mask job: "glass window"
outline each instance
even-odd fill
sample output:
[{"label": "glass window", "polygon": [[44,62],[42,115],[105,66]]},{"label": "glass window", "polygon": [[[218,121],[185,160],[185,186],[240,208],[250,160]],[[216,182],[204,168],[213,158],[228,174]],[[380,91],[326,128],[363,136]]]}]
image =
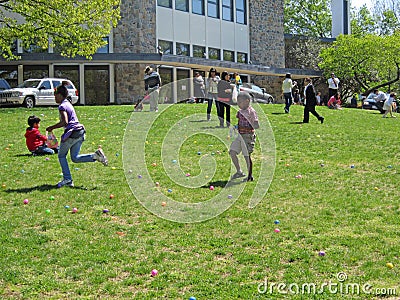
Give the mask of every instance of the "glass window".
[{"label": "glass window", "polygon": [[233,21],[233,0],[222,0],[222,19],[228,21]]},{"label": "glass window", "polygon": [[161,47],[161,52],[162,50],[163,54],[173,54],[173,43],[169,41],[159,40],[158,41],[158,46]]},{"label": "glass window", "polygon": [[39,88],[46,89],[51,89],[51,86],[50,81],[46,80],[47,81],[43,81],[42,84],[37,88],[41,89]]},{"label": "glass window", "polygon": [[190,54],[189,45],[187,44],[180,43],[176,43],[176,55],[189,56],[190,56]]},{"label": "glass window", "polygon": [[201,46],[193,45],[193,57],[197,57],[204,58],[206,55],[206,51],[205,47]]},{"label": "glass window", "polygon": [[246,6],[246,1],[244,0],[236,0],[236,22],[241,24],[245,24],[247,23]]},{"label": "glass window", "polygon": [[223,60],[226,61],[230,61],[234,62],[234,52],[232,51],[224,50],[223,53]]},{"label": "glass window", "polygon": [[203,15],[205,14],[204,9],[205,11],[204,4],[204,0],[192,0],[192,12],[195,14]]},{"label": "glass window", "polygon": [[189,10],[189,4],[188,0],[175,0],[175,9],[178,10],[188,12]]},{"label": "glass window", "polygon": [[172,0],[157,0],[158,7],[159,6],[165,7],[169,8],[172,8]]},{"label": "glass window", "polygon": [[247,53],[243,53],[239,52],[237,54],[237,62],[240,63],[246,63],[248,62],[247,57]]},{"label": "glass window", "polygon": [[208,57],[209,59],[213,59],[220,60],[220,50],[218,49],[213,48],[209,48],[208,53]]},{"label": "glass window", "polygon": [[109,39],[110,38],[106,37],[102,39],[108,43],[102,47],[98,48],[96,52],[97,53],[109,53]]},{"label": "glass window", "polygon": [[209,17],[218,18],[220,17],[219,8],[219,0],[208,0],[207,8],[208,14]]},{"label": "glass window", "polygon": [[25,80],[31,78],[44,78],[49,77],[49,69],[48,65],[24,65],[23,78]]}]

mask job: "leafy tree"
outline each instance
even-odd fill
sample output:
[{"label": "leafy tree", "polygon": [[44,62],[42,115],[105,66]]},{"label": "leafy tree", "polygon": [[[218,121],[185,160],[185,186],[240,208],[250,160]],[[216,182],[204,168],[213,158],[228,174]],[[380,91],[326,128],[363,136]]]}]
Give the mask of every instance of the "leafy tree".
[{"label": "leafy tree", "polygon": [[341,79],[342,87],[342,93],[345,98],[353,94],[354,92],[366,95],[376,88],[388,89],[392,85],[399,82],[400,78],[400,33],[389,36],[368,35],[361,37],[357,37],[353,35],[339,35],[331,47],[322,50],[320,55],[323,60],[319,65],[326,75],[333,70],[337,76]]},{"label": "leafy tree", "polygon": [[351,25],[351,32],[354,36],[359,37],[361,37],[366,35],[375,33],[377,29],[377,24],[376,20],[372,15],[370,11],[365,4],[358,11],[352,12]]},{"label": "leafy tree", "polygon": [[304,1],[299,1],[285,0],[284,5],[284,32],[289,34],[309,36],[310,37],[331,37],[331,30],[332,26],[331,21],[330,0],[310,0],[305,3]]},{"label": "leafy tree", "polygon": [[14,59],[18,58],[15,52],[15,41],[20,40],[24,48],[29,48],[32,44],[43,49],[48,49],[49,46],[58,50],[63,56],[72,57],[79,55],[85,56],[89,58],[96,52],[98,48],[105,45],[104,37],[107,36],[116,25],[120,17],[119,12],[120,0],[82,0],[78,1],[64,0],[42,0],[38,1],[26,0],[0,0],[0,55],[7,59]]}]

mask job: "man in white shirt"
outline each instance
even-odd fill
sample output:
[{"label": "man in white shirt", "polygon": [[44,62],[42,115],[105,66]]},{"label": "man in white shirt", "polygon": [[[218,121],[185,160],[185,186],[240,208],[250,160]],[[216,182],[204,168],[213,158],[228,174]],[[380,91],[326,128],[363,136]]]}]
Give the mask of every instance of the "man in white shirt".
[{"label": "man in white shirt", "polygon": [[337,77],[336,78],[334,73],[331,73],[331,78],[328,79],[329,93],[329,99],[338,92],[339,84],[340,80]]}]

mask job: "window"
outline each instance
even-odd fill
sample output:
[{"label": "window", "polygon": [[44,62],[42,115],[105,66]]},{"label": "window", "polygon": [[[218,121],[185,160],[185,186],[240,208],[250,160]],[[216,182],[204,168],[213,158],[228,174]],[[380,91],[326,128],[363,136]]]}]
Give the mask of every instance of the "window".
[{"label": "window", "polygon": [[187,44],[180,43],[176,43],[176,55],[189,56],[190,56],[190,54],[189,45]]},{"label": "window", "polygon": [[239,52],[237,54],[237,62],[240,63],[246,63],[248,62],[247,57],[247,53],[243,53]]},{"label": "window", "polygon": [[193,57],[205,58],[206,54],[206,48],[202,46],[193,45]]},{"label": "window", "polygon": [[192,0],[192,12],[195,14],[203,15],[205,14],[204,9],[205,11],[204,4],[204,0]]},{"label": "window", "polygon": [[41,89],[39,88],[47,89],[51,89],[51,86],[50,81],[46,80],[47,81],[43,81],[42,84],[37,88]]},{"label": "window", "polygon": [[165,7],[169,8],[172,8],[172,0],[157,0],[158,7],[159,6]]},{"label": "window", "polygon": [[107,37],[103,38],[103,41],[105,41],[108,43],[102,47],[97,49],[96,53],[109,53],[109,39],[110,38]]},{"label": "window", "polygon": [[223,60],[226,61],[230,61],[234,62],[234,52],[232,51],[224,50],[223,53]]},{"label": "window", "polygon": [[189,4],[188,0],[175,0],[175,9],[178,10],[186,12],[190,11],[189,10]]},{"label": "window", "polygon": [[209,17],[218,18],[220,17],[219,8],[219,0],[208,0],[207,8],[208,14]]},{"label": "window", "polygon": [[213,48],[209,48],[208,53],[208,57],[209,59],[213,59],[220,60],[220,50],[218,49]]},{"label": "window", "polygon": [[233,21],[233,0],[222,0],[222,19],[228,21]]},{"label": "window", "polygon": [[246,6],[246,1],[244,0],[236,0],[236,22],[241,24],[245,24],[247,23]]},{"label": "window", "polygon": [[160,47],[162,52],[165,54],[173,54],[173,43],[169,41],[159,40],[158,42],[158,46]]}]

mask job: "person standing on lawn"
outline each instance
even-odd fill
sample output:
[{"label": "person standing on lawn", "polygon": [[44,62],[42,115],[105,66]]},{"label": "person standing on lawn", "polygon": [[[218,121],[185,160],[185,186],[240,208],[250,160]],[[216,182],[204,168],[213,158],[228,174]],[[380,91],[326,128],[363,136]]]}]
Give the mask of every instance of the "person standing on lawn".
[{"label": "person standing on lawn", "polygon": [[[217,76],[217,72],[215,68],[211,67],[209,71],[209,76],[207,80],[207,90],[208,94],[207,101],[208,102],[207,109],[207,121],[211,121],[211,116],[212,104],[214,100],[218,111],[217,101],[218,97],[218,84],[220,80],[220,76]],[[217,115],[219,115],[218,112],[217,110]]]},{"label": "person standing on lawn", "polygon": [[58,156],[63,175],[63,179],[56,186],[60,188],[64,186],[68,186],[73,187],[74,185],[66,157],[69,151],[70,151],[71,160],[76,163],[82,163],[99,161],[106,166],[108,165],[108,161],[101,148],[91,154],[86,154],[80,155],[79,153],[83,142],[85,138],[85,128],[79,121],[71,102],[67,100],[68,92],[67,88],[63,85],[59,85],[54,92],[56,104],[60,104],[58,108],[60,116],[60,122],[46,128],[46,131],[51,132],[55,129],[64,127],[64,132],[61,137],[61,141]]},{"label": "person standing on lawn", "polygon": [[237,114],[238,122],[238,129],[237,127],[239,133],[236,139],[231,144],[229,153],[232,161],[236,169],[236,173],[232,177],[231,179],[235,179],[247,176],[241,170],[238,158],[238,154],[242,152],[245,159],[248,171],[248,175],[245,181],[254,181],[252,174],[253,165],[251,157],[251,153],[253,152],[256,138],[255,129],[259,129],[259,123],[257,114],[253,107],[251,107],[250,103],[251,99],[250,95],[246,92],[240,92],[238,95],[237,103],[240,109]]},{"label": "person standing on lawn", "polygon": [[315,107],[317,102],[316,97],[316,93],[311,79],[307,77],[305,80],[305,84],[306,86],[304,91],[305,101],[303,123],[309,123],[309,113],[311,112],[321,123],[321,125],[324,121],[324,117],[321,116],[316,112]]},{"label": "person standing on lawn", "polygon": [[292,104],[293,96],[292,89],[297,86],[297,82],[296,81],[292,81],[290,73],[287,73],[284,80],[282,84],[282,90],[285,101],[285,107],[284,109],[285,113],[289,113],[290,111],[290,107]]}]

